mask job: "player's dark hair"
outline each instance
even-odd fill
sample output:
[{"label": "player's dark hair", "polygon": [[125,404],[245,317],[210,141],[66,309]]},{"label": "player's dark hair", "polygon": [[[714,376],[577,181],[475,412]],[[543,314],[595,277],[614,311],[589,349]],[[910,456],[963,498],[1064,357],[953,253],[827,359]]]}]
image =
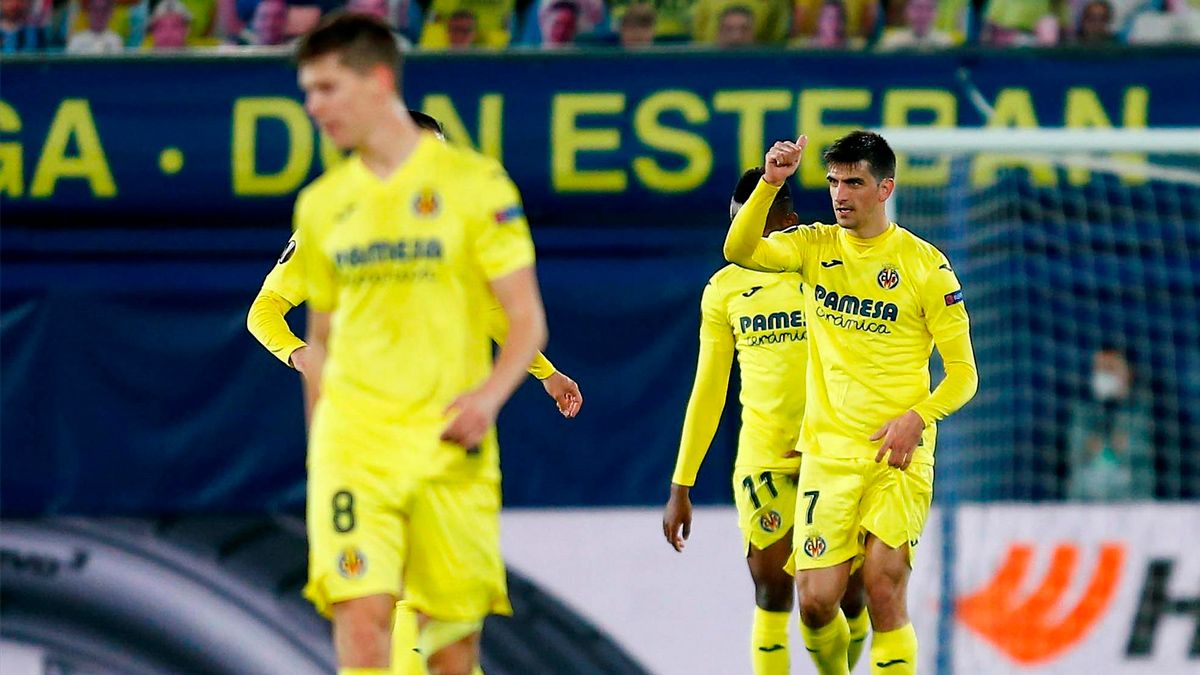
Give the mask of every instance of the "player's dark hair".
[{"label": "player's dark hair", "polygon": [[386,65],[399,74],[402,58],[395,39],[386,23],[374,17],[337,11],[327,16],[310,32],[302,37],[297,48],[295,58],[299,66],[330,54],[337,54],[344,65],[360,72],[364,72],[377,65]]},{"label": "player's dark hair", "polygon": [[445,135],[443,126],[437,119],[423,112],[412,109],[407,110],[411,117],[418,127],[430,131],[434,132],[444,137]]},{"label": "player's dark hair", "polygon": [[[765,173],[763,167],[755,167],[746,171],[739,180],[732,195],[730,214],[731,218],[735,215],[737,210],[748,200],[751,194]],[[792,200],[789,185],[785,180],[772,202],[772,209],[783,208],[789,213],[792,209]]]},{"label": "player's dark hair", "polygon": [[823,156],[826,165],[854,165],[861,161],[866,161],[873,176],[879,181],[895,177],[896,155],[883,137],[873,132],[858,130],[850,133],[836,140],[825,152]]}]

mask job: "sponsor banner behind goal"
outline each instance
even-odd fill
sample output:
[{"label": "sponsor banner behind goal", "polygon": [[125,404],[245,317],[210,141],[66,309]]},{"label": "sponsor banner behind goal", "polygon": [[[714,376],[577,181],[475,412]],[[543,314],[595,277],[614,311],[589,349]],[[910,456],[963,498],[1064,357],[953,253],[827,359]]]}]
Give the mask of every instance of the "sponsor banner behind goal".
[{"label": "sponsor banner behind goal", "polygon": [[957,514],[956,588],[954,659],[956,673],[1027,673],[1075,675],[1082,673],[1200,673],[1200,504],[1127,503],[1107,505],[975,505],[962,507]]},{"label": "sponsor banner behind goal", "polygon": [[[943,604],[940,584],[942,560],[941,513],[936,507],[924,532],[910,586],[909,607],[921,642],[921,673],[936,673],[938,662],[952,663],[954,674],[1154,674],[1200,673],[1200,504],[1134,504],[1103,506],[1063,505],[968,505],[958,508],[954,559],[955,603]],[[503,516],[505,557],[512,566],[594,622],[650,670],[657,673],[747,673],[753,589],[742,555],[742,543],[733,507],[696,508],[691,537],[683,554],[674,553],[663,539],[659,509],[508,510]],[[792,658],[794,673],[814,673],[793,625]],[[952,620],[952,644],[938,645],[939,624]],[[869,672],[866,656],[855,672]]]}]

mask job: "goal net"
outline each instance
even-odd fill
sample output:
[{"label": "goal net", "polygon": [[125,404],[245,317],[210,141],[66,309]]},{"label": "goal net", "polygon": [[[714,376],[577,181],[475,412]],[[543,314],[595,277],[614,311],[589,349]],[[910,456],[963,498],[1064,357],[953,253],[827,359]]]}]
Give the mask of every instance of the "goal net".
[{"label": "goal net", "polygon": [[911,129],[880,130],[899,155],[893,219],[938,246],[949,256],[964,286],[982,383],[976,399],[947,425],[939,447],[939,488],[966,500],[1176,499],[1200,496],[1200,419],[1200,129],[1117,130]]},{"label": "goal net", "polygon": [[[1178,502],[1200,498],[1200,307],[1200,130],[1144,130],[880,129],[899,155],[892,219],[944,250],[962,282],[981,381],[976,398],[939,430],[935,504],[941,513],[935,544],[937,627],[927,663],[929,672],[954,675],[965,672],[1142,672],[1156,629],[1136,603],[1142,576],[1138,529],[1172,526],[1161,520],[1180,507],[1194,523],[1194,506]],[[1051,617],[1013,608],[1056,598]],[[1186,647],[1162,646],[1154,658],[1183,658]],[[1088,629],[1069,639],[1059,629],[1075,620]],[[1084,613],[1106,607],[1105,622]],[[1095,591],[1107,579],[1121,590]],[[1128,506],[1158,500],[1157,510]],[[1022,574],[1018,587],[1003,586]]]}]

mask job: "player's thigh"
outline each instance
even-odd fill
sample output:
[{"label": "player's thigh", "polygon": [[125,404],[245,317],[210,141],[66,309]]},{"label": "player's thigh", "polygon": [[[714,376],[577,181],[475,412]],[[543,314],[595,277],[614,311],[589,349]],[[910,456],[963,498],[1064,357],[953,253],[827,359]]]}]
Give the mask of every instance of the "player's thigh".
[{"label": "player's thigh", "polygon": [[426,665],[430,675],[447,672],[452,673],[469,672],[478,661],[482,624],[482,620],[467,622],[451,622],[435,620],[422,615],[420,619],[420,637],[417,644],[419,653],[428,655]]},{"label": "player's thigh", "polygon": [[904,470],[891,467],[884,462],[874,466],[863,496],[862,509],[862,528],[892,549],[908,548],[908,562],[911,567],[926,522],[932,501],[934,468],[930,463],[914,463]]},{"label": "player's thigh", "polygon": [[795,513],[795,528],[793,534],[793,553],[788,566],[793,571],[832,567],[861,556],[859,505],[864,485],[863,460],[832,458],[806,454],[801,463]]},{"label": "player's thigh", "polygon": [[309,540],[309,581],[304,593],[322,614],[329,615],[332,603],[375,595],[399,596],[401,592],[401,572],[406,551],[405,521],[396,505],[402,498],[403,480],[343,462],[311,462],[309,469],[306,524]]},{"label": "player's thigh", "polygon": [[798,479],[797,475],[750,467],[736,467],[732,479],[739,525],[743,535],[744,546],[748,556],[753,548],[763,552],[781,540],[790,537],[794,521]]},{"label": "player's thigh", "polygon": [[416,492],[410,517],[411,548],[406,576],[408,601],[421,613],[435,620],[465,622],[480,620],[490,613],[510,614],[505,570],[500,550],[500,492],[498,484],[490,481],[465,482],[427,482]]}]

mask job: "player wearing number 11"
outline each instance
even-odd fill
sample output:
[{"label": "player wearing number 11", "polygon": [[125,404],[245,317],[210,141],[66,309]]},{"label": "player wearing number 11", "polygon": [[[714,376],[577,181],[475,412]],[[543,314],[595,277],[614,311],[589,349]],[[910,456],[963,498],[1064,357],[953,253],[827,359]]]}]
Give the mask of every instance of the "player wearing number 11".
[{"label": "player wearing number 11", "polygon": [[[895,188],[895,155],[880,135],[859,130],[835,141],[823,155],[837,224],[795,228],[763,238],[761,233],[777,191],[798,168],[807,139],[776,143],[766,154],[765,174],[733,221],[723,249],[729,261],[752,270],[798,274],[805,284],[809,347],[806,406],[799,444],[805,453],[799,476],[799,492],[812,495],[812,504],[798,503],[794,551],[788,565],[795,570],[801,608],[801,633],[820,674],[847,674],[848,628],[837,607],[852,572],[861,566],[874,635],[871,647],[872,672],[882,675],[914,675],[917,671],[917,637],[907,614],[906,591],[912,560],[931,503],[936,422],[963,406],[976,393],[977,377],[961,286],[945,256],[933,246],[887,219],[884,204]],[[945,379],[930,393],[929,357],[935,344],[945,365]]]}]

